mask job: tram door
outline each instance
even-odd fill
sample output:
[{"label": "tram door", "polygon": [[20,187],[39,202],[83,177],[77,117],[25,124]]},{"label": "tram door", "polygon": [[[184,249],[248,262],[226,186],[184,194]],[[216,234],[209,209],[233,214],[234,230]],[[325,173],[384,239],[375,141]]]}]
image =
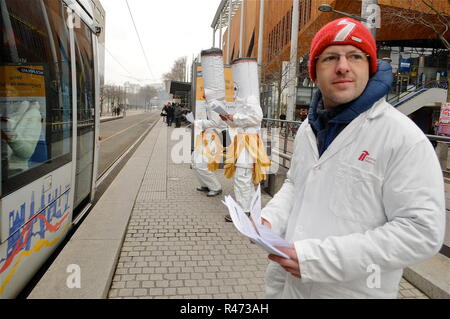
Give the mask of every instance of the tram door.
[{"label": "tram door", "polygon": [[95,145],[94,141],[95,131],[95,90],[94,65],[93,42],[91,30],[82,21],[79,28],[74,28],[75,38],[76,74],[77,98],[77,146],[74,207],[76,207],[85,200],[88,200],[91,190],[92,184],[94,157],[94,149]]}]

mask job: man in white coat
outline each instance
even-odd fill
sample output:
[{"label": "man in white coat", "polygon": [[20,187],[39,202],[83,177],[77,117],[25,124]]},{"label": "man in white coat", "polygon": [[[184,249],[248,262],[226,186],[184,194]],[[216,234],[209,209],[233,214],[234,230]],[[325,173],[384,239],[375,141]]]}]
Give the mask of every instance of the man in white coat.
[{"label": "man in white coat", "polygon": [[392,82],[392,72],[389,64],[377,60],[376,45],[371,33],[359,22],[348,18],[331,21],[317,33],[311,43],[309,66],[309,75],[319,88],[312,100],[308,118],[302,124],[295,139],[294,152],[287,178],[281,189],[262,211],[262,223],[292,243],[292,248],[280,248],[290,259],[269,255],[270,262],[266,274],[266,295],[272,298],[396,298],[403,269],[433,256],[439,251],[443,242],[445,223],[445,198],[442,172],[433,147],[421,130],[407,117],[392,107],[384,98]]}]

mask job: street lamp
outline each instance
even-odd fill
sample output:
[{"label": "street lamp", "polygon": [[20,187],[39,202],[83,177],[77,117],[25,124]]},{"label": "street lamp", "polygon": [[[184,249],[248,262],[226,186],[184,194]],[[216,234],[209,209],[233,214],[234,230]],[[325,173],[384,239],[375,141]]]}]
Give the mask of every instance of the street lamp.
[{"label": "street lamp", "polygon": [[[379,14],[380,10],[377,4],[377,0],[362,0],[362,17],[357,15],[351,14],[337,10],[336,10],[327,4],[323,4],[319,5],[318,10],[322,12],[334,12],[342,15],[362,22],[369,30],[372,34],[375,40],[376,38],[376,27],[379,27]],[[375,17],[375,21],[371,20]]]},{"label": "street lamp", "polygon": [[323,4],[318,7],[318,9],[319,11],[324,12],[334,12],[351,18],[359,21],[366,22],[367,22],[367,19],[361,17],[356,15],[347,13],[342,11],[336,10],[329,5],[327,4]]}]

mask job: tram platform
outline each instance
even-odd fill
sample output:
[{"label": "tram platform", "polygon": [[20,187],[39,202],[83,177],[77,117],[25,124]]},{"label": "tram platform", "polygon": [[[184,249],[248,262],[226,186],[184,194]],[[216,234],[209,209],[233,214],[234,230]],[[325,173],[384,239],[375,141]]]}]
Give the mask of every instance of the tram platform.
[{"label": "tram platform", "polygon": [[[103,298],[200,298],[204,299],[221,298],[251,299],[264,298],[264,274],[268,261],[266,253],[237,232],[232,223],[225,222],[224,216],[228,211],[221,201],[223,196],[208,198],[204,193],[196,191],[197,182],[189,163],[178,163],[170,156],[178,147],[179,141],[171,139],[175,130],[159,120],[68,242],[27,298],[62,298],[66,299]],[[398,298],[428,298],[403,278]],[[232,193],[232,181],[224,178],[220,169],[217,174],[223,186],[223,195]],[[270,195],[262,194],[263,207],[270,199]]]}]

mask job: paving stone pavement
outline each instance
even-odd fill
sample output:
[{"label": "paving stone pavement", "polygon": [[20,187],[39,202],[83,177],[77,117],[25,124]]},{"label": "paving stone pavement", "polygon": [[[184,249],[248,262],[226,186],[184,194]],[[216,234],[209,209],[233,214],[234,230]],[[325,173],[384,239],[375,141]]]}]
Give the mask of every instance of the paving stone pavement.
[{"label": "paving stone pavement", "polygon": [[[198,184],[190,165],[186,163],[177,164],[172,160],[171,151],[179,151],[178,142],[171,140],[171,135],[181,129],[168,128],[164,123],[159,122],[151,133],[155,139],[150,160],[133,209],[110,290],[107,298],[145,298],[156,299],[160,298],[215,299],[253,299],[264,298],[264,274],[268,261],[266,253],[237,232],[232,224],[224,221],[224,216],[227,212],[226,208],[221,202],[222,196],[207,198],[204,193],[196,191]],[[399,298],[427,298],[404,279],[401,283]],[[232,181],[223,177],[223,169],[216,172],[223,187],[223,194],[232,194]],[[270,200],[270,196],[264,194],[262,201],[263,206]]]}]

